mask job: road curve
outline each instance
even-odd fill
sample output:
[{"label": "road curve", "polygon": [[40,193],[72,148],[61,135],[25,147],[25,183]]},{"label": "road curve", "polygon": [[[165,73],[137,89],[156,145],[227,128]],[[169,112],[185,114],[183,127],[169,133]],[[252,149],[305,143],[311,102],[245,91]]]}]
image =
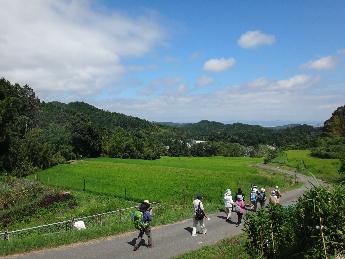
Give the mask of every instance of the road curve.
[{"label": "road curve", "polygon": [[[137,251],[133,252],[133,242],[137,235],[137,232],[131,232],[119,235],[116,235],[87,242],[73,244],[55,248],[41,250],[23,254],[8,256],[4,258],[23,258],[27,259],[38,258],[47,258],[51,259],[66,258],[76,259],[107,258],[129,259],[133,258],[144,259],[158,258],[162,259],[180,255],[192,250],[195,250],[206,245],[212,244],[225,238],[236,236],[242,232],[242,226],[236,227],[235,223],[229,223],[225,222],[225,215],[222,211],[214,214],[209,214],[210,220],[205,222],[208,230],[206,235],[199,234],[197,237],[191,237],[191,233],[192,219],[186,220],[172,224],[154,227],[152,231],[154,243],[154,248],[147,248],[144,244]],[[257,164],[258,168],[276,173],[282,173],[297,177],[298,181],[303,182],[303,187],[283,193],[281,200],[282,204],[289,204],[295,201],[303,194],[306,189],[311,187],[312,183],[317,184],[312,177],[305,176],[289,170],[276,167],[271,165]],[[236,222],[237,216],[234,212],[231,219]]]}]

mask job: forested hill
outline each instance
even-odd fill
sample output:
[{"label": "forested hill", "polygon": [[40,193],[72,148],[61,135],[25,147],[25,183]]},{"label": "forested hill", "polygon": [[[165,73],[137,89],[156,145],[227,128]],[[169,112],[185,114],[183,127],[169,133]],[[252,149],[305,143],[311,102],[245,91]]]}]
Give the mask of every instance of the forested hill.
[{"label": "forested hill", "polygon": [[345,106],[341,106],[336,109],[337,110],[333,112],[331,118],[324,122],[324,131],[329,134],[334,136],[345,137]]},{"label": "forested hill", "polygon": [[80,114],[86,119],[91,122],[93,126],[99,130],[114,131],[116,127],[120,127],[126,130],[152,130],[157,129],[157,125],[148,121],[135,117],[125,115],[120,113],[105,111],[83,102],[73,102],[66,104],[54,101],[46,103],[44,102],[41,103],[41,114],[42,118],[41,123],[42,127],[47,127],[50,123],[57,124],[62,124],[73,123],[76,113]]},{"label": "forested hill", "polygon": [[287,147],[289,146],[298,147],[303,147],[312,145],[316,138],[321,133],[321,129],[313,127],[309,125],[292,125],[288,127],[284,127],[270,128],[257,125],[251,125],[239,123],[229,124],[225,124],[218,122],[203,120],[197,123],[193,123],[179,124],[176,128],[179,132],[189,138],[210,141],[220,141],[232,143],[239,143],[243,145],[250,145],[267,144]]}]

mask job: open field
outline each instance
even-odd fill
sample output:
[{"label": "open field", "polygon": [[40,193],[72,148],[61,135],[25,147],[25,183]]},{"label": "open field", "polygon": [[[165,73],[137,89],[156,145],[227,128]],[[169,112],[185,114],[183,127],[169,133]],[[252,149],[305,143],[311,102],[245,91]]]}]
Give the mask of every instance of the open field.
[{"label": "open field", "polygon": [[283,187],[288,185],[283,177],[277,177],[261,171],[251,166],[261,161],[261,159],[245,158],[226,158],[222,157],[200,158],[180,158],[164,157],[159,160],[150,161],[140,160],[130,160],[103,158],[82,160],[68,165],[60,165],[41,172],[37,176],[40,182],[46,184],[74,190],[83,190],[83,181],[85,178],[86,184],[86,190],[90,192],[108,194],[118,197],[130,199],[136,201],[147,199],[154,201],[166,202],[174,204],[189,204],[192,200],[195,194],[199,192],[203,194],[207,202],[212,203],[221,203],[224,190],[230,187],[233,191],[238,187],[242,187],[244,191],[248,191],[252,182],[262,186],[268,187],[278,185]]},{"label": "open field", "polygon": [[[310,156],[311,151],[307,150],[290,150],[286,151],[287,157],[287,162],[286,160],[281,163],[286,165],[290,167],[294,167],[302,173],[306,174],[310,174],[310,173],[314,174],[316,178],[319,178],[328,181],[335,181],[339,179],[339,175],[338,170],[340,166],[340,161],[337,159],[323,159]],[[279,157],[278,160],[280,163]]]}]

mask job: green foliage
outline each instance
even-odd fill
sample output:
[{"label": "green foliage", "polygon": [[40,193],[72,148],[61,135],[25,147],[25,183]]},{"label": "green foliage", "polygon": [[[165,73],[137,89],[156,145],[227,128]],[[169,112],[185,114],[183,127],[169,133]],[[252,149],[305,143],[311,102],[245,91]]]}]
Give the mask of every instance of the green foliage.
[{"label": "green foliage", "polygon": [[345,137],[345,106],[340,106],[342,107],[338,107],[332,114],[331,118],[324,123],[324,131],[326,135],[337,136]]},{"label": "green foliage", "polygon": [[203,120],[197,123],[189,123],[178,125],[174,125],[178,131],[188,139],[206,140],[207,141],[233,143],[238,143],[244,146],[257,146],[261,144],[269,145],[273,145],[284,148],[296,149],[303,148],[309,148],[316,145],[317,137],[321,134],[321,130],[307,125],[290,125],[285,127],[267,128],[256,125],[248,125],[240,123],[228,124],[224,124],[217,122]]},{"label": "green foliage", "polygon": [[122,158],[143,159],[150,160],[159,159],[163,149],[163,146],[158,143],[154,138],[145,132],[141,131],[131,133],[127,132],[121,128],[117,128],[116,131],[109,135],[103,137],[102,144],[104,154],[110,157],[117,158]]},{"label": "green foliage", "polygon": [[317,147],[313,148],[311,154],[312,156],[322,158],[338,158],[338,159],[342,158],[345,154],[345,137],[321,137],[323,138],[319,138],[318,142]]},{"label": "green foliage", "polygon": [[20,175],[26,175],[32,166],[33,162],[28,158],[28,154],[25,152],[24,141],[26,134],[32,129],[37,126],[39,117],[39,101],[32,89],[26,85],[22,87],[18,84],[12,85],[9,82],[2,78],[0,81],[0,156],[0,171],[5,172],[10,172],[15,171],[15,174]]},{"label": "green foliage", "polygon": [[88,157],[96,157],[100,155],[101,149],[101,139],[99,134],[96,129],[92,126],[91,122],[86,119],[82,114],[76,113],[73,120],[75,122],[71,126],[71,140],[73,148],[73,152],[78,155]]},{"label": "green foliage", "polygon": [[295,243],[294,230],[291,226],[293,219],[293,207],[285,208],[279,205],[269,206],[268,210],[259,210],[258,213],[247,214],[244,229],[248,236],[247,249],[253,257],[263,257],[272,258],[274,257],[281,258],[288,255],[293,251],[290,245]]},{"label": "green foliage", "polygon": [[263,256],[267,258],[284,258],[288,256],[299,257],[323,258],[330,255],[334,255],[338,251],[343,251],[345,247],[345,186],[340,185],[329,188],[319,187],[311,189],[304,194],[298,201],[296,205],[285,208],[279,205],[273,206],[266,210],[261,210],[256,214],[249,214],[246,219],[245,224],[245,230],[248,237],[248,241],[247,246],[252,256]]},{"label": "green foliage", "polygon": [[16,219],[22,219],[23,216],[27,215],[31,215],[40,205],[42,201],[45,197],[54,193],[52,189],[35,182],[24,179],[20,179],[9,177],[4,177],[0,182],[1,183],[0,188],[0,219],[2,226],[6,226]]},{"label": "green foliage", "polygon": [[271,162],[279,155],[279,151],[275,148],[271,149],[270,149],[267,154],[265,158],[264,159],[264,163],[266,164]]}]

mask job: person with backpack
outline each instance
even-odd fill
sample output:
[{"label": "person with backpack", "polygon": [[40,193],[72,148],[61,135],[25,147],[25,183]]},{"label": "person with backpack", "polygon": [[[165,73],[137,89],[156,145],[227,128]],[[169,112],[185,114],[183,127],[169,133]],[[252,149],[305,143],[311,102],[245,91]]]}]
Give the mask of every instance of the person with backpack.
[{"label": "person with backpack", "polygon": [[244,198],[239,195],[238,195],[236,199],[236,201],[234,205],[234,210],[237,214],[238,218],[237,225],[236,224],[237,227],[241,224],[243,215],[244,214],[245,204],[243,199]]},{"label": "person with backpack", "polygon": [[196,235],[198,223],[200,226],[201,230],[203,234],[207,234],[207,230],[204,223],[204,218],[208,218],[205,213],[202,201],[203,198],[201,194],[197,194],[196,197],[193,202],[194,214],[195,214],[193,220],[192,236],[195,237]]},{"label": "person with backpack", "polygon": [[132,218],[133,219],[135,228],[139,230],[139,234],[133,249],[135,251],[139,248],[141,240],[142,240],[144,234],[146,234],[148,238],[148,242],[147,247],[151,248],[152,246],[152,241],[151,228],[150,224],[152,220],[152,208],[150,207],[150,203],[148,200],[144,200],[140,205],[137,211],[133,213]]},{"label": "person with backpack", "polygon": [[269,204],[271,205],[275,205],[279,204],[279,201],[275,192],[275,190],[273,190],[272,189],[271,194],[269,198]]},{"label": "person with backpack", "polygon": [[278,204],[279,202],[279,200],[282,196],[280,191],[279,190],[278,186],[275,186],[275,189],[274,189],[276,196],[278,200]]},{"label": "person with backpack", "polygon": [[250,195],[251,208],[255,213],[257,209],[257,202],[258,190],[256,185],[252,185],[252,186],[251,190]]},{"label": "person with backpack", "polygon": [[258,193],[257,199],[259,204],[260,204],[260,208],[264,208],[265,207],[266,197],[265,189],[263,188],[262,187]]},{"label": "person with backpack", "polygon": [[226,221],[228,221],[231,217],[231,213],[234,201],[233,203],[233,200],[231,194],[231,190],[229,189],[227,189],[224,194],[224,201],[225,211],[227,215]]}]

